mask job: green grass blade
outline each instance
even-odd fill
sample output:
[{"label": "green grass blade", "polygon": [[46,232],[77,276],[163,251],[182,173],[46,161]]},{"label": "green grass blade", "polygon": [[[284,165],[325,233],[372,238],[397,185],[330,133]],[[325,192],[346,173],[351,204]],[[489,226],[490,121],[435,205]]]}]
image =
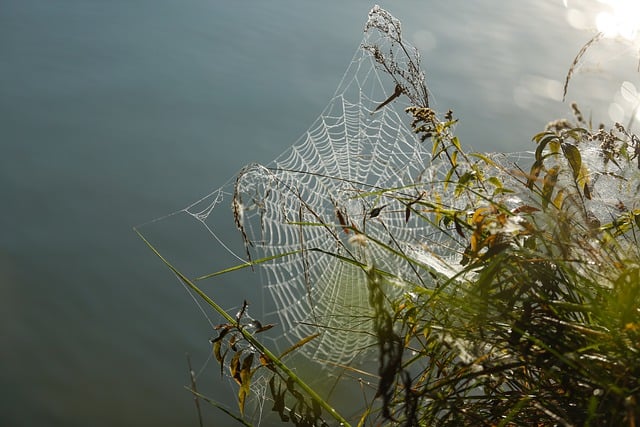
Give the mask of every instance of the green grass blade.
[{"label": "green grass blade", "polygon": [[241,264],[230,267],[219,271],[195,278],[196,281],[202,280],[225,274],[231,272],[254,266],[269,261],[300,253],[304,251],[300,250],[296,250],[294,251],[286,252],[284,253],[262,258]]},{"label": "green grass blade", "polygon": [[253,427],[253,425],[240,416],[235,414],[230,410],[224,406],[217,402],[186,386],[184,387],[189,391],[195,396],[210,404],[245,426],[249,427]]}]

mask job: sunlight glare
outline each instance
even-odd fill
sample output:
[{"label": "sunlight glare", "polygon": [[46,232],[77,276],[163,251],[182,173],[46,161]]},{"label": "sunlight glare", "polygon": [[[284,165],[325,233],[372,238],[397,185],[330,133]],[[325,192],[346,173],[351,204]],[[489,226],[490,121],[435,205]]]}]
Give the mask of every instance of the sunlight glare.
[{"label": "sunlight glare", "polygon": [[613,38],[620,37],[629,41],[637,40],[640,23],[640,1],[636,0],[598,0],[602,3],[610,6],[610,11],[602,12],[597,15],[596,22],[597,29],[607,37]]}]

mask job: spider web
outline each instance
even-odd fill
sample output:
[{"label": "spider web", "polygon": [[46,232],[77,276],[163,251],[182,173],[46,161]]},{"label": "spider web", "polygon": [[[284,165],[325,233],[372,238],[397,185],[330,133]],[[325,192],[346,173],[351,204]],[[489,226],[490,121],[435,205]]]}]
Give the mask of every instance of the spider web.
[{"label": "spider web", "polygon": [[[412,203],[434,197],[451,201],[451,208],[470,201],[456,200],[443,183],[449,165],[431,161],[431,145],[420,142],[412,131],[405,108],[411,105],[428,107],[428,94],[417,50],[402,39],[400,21],[376,5],[370,12],[365,26],[364,37],[333,97],[317,119],[293,145],[268,165],[249,164],[224,185],[176,214],[185,214],[203,226],[216,247],[207,259],[208,271],[231,272],[250,265],[251,270],[260,274],[261,289],[265,295],[260,321],[276,323],[288,346],[308,337],[318,336],[298,349],[310,359],[344,365],[352,362],[374,348],[373,312],[368,300],[366,267],[373,264],[392,278],[387,292],[390,297],[411,291],[413,285],[430,286],[434,273],[452,277],[463,248],[454,234],[433,225],[437,221],[428,213],[412,214]],[[245,295],[255,295],[255,286],[247,286],[246,281],[257,282],[255,274],[241,280]],[[228,232],[236,228],[241,238]],[[461,161],[458,169],[463,172],[465,165]]]},{"label": "spider web", "polygon": [[[389,301],[397,300],[397,295],[410,295],[416,286],[431,287],[437,277],[453,278],[458,272],[466,242],[459,238],[453,225],[450,230],[438,223],[435,213],[411,207],[420,200],[470,212],[486,203],[486,197],[473,198],[473,188],[458,197],[447,176],[452,165],[431,158],[432,144],[420,142],[411,129],[405,107],[430,105],[418,52],[402,39],[400,22],[377,5],[369,12],[364,37],[333,97],[317,119],[293,145],[268,165],[249,164],[223,186],[179,212],[154,221],[163,223],[170,218],[186,218],[198,225],[196,237],[206,237],[206,251],[191,251],[180,246],[173,248],[177,259],[182,256],[187,267],[185,272],[199,269],[193,265],[205,262],[206,270],[199,279],[215,280],[223,276],[226,283],[230,275],[243,275],[232,284],[241,288],[240,293],[253,301],[257,292],[262,294],[263,311],[257,317],[263,323],[277,323],[265,336],[275,332],[275,345],[281,350],[309,337],[315,338],[296,349],[308,360],[321,362],[320,366],[353,365],[366,359],[367,352],[375,351],[374,312],[369,302],[366,268],[373,266],[385,273]],[[634,167],[608,172],[598,141],[584,142],[581,148],[584,163],[589,169],[607,172],[593,178],[591,186],[594,197],[585,206],[601,222],[612,219],[612,204],[623,203],[633,209],[639,208],[634,196],[640,184],[639,174]],[[533,153],[481,154],[481,169],[487,183],[495,176],[510,190],[493,200],[513,210],[534,200],[522,200],[518,194],[525,194],[526,174],[517,164],[532,162]],[[260,376],[253,380],[257,419],[261,419],[267,391],[266,377]],[[569,194],[573,190],[572,169],[561,159],[557,187]],[[240,301],[225,301],[226,289],[208,289],[219,294],[212,298],[229,310],[239,306]],[[461,175],[479,165],[468,160],[458,160],[456,172]],[[243,305],[242,314],[249,325],[254,321]],[[540,218],[552,224],[558,219],[551,216]],[[486,188],[479,188],[477,194],[486,194]]]},{"label": "spider web", "polygon": [[[390,297],[411,292],[413,285],[430,287],[435,275],[454,276],[466,243],[457,238],[455,230],[443,229],[432,212],[412,212],[411,206],[419,200],[436,200],[455,209],[474,209],[484,202],[456,196],[445,176],[451,165],[431,159],[431,144],[421,143],[411,129],[405,108],[409,106],[429,107],[428,93],[417,50],[402,39],[401,22],[376,5],[369,13],[363,39],[334,95],[317,119],[291,147],[267,165],[249,164],[224,185],[180,212],[202,225],[217,246],[213,251],[219,264],[211,266],[212,257],[207,258],[208,268],[227,274],[247,266],[260,275],[260,287],[266,297],[260,321],[278,323],[278,329],[290,346],[308,337],[316,337],[299,349],[310,359],[344,365],[352,362],[374,347],[373,312],[368,299],[366,268],[372,265],[388,274],[390,287],[386,291]],[[524,188],[524,182],[517,180],[518,164],[531,159],[532,153],[484,154],[483,173],[486,177],[497,176],[510,188]],[[603,177],[594,191],[593,213],[605,222],[611,215],[608,207],[621,191]],[[502,201],[506,206],[516,207],[525,202],[511,194]],[[464,174],[473,165],[459,160],[456,173]],[[569,167],[563,167],[562,186],[570,187]],[[585,163],[599,158],[595,147],[591,157],[585,146]],[[256,287],[246,286],[246,295],[253,295]],[[258,281],[254,274],[245,280]]]},{"label": "spider web", "polygon": [[[382,9],[374,8],[365,27],[365,37],[335,94],[320,116],[297,142],[269,165],[250,164],[243,168],[232,182],[185,211],[204,224],[213,235],[217,225],[209,223],[211,212],[217,209],[232,210],[236,225],[242,236],[247,251],[236,255],[248,261],[272,259],[260,262],[254,267],[263,274],[263,285],[272,301],[288,341],[292,344],[306,337],[319,333],[318,337],[301,348],[310,358],[344,364],[350,362],[374,343],[372,332],[372,312],[368,300],[366,273],[363,268],[374,260],[377,267],[394,273],[401,289],[401,278],[415,283],[425,280],[402,255],[419,248],[431,231],[425,221],[414,218],[406,219],[403,201],[417,198],[416,183],[433,181],[429,148],[418,142],[409,127],[406,113],[400,111],[407,101],[425,101],[424,76],[420,71],[417,51],[406,44],[400,46],[400,23]],[[376,111],[379,106],[393,94],[395,85],[403,85],[405,95]],[[381,72],[380,54],[392,60],[396,73]],[[382,189],[398,189],[388,198]],[[370,239],[384,244],[368,244]]]}]

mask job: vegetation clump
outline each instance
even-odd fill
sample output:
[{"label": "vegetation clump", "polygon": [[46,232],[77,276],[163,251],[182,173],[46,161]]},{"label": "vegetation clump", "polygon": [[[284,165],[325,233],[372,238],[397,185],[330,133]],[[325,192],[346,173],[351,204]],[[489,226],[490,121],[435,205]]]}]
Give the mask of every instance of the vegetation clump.
[{"label": "vegetation clump", "polygon": [[[427,91],[416,55],[403,43],[398,22],[374,8],[378,14],[370,25],[389,34],[396,51],[366,44],[376,63],[396,84],[393,96],[373,110],[372,115],[400,96],[410,99],[411,127],[422,144],[431,144],[432,162],[440,167],[437,181],[417,182],[413,188],[383,188],[366,193],[390,202],[369,212],[372,221],[392,202],[404,207],[403,219],[425,221],[444,238],[438,243],[449,252],[436,257],[447,264],[446,270],[419,255],[366,236],[366,232],[341,220],[338,227],[357,236],[363,252],[375,245],[410,264],[416,275],[415,283],[379,266],[373,258],[366,265],[336,252],[335,258],[359,267],[366,273],[378,364],[374,394],[354,421],[359,425],[437,426],[640,426],[640,265],[640,139],[621,124],[593,128],[573,104],[574,119],[554,121],[532,139],[536,146],[525,166],[504,156],[467,152],[453,132],[458,121],[450,110],[442,117],[429,107]],[[185,276],[170,266],[180,279],[226,318],[212,341],[214,357],[237,384],[241,415],[233,417],[245,425],[244,406],[257,372],[267,372],[268,398],[280,421],[300,426],[345,425],[350,423],[284,363],[288,356],[317,337],[310,335],[277,356],[262,345],[255,335],[271,328],[245,316],[246,302],[238,316],[230,316]],[[386,293],[400,283],[404,292]],[[425,240],[422,254],[433,250]]]},{"label": "vegetation clump", "polygon": [[[438,189],[410,200],[398,189],[379,190],[388,198],[398,198],[406,207],[405,217],[418,216],[448,236],[457,265],[449,275],[384,245],[384,249],[403,256],[431,280],[431,286],[403,281],[407,292],[393,296],[384,292],[395,279],[392,272],[380,270],[373,261],[366,269],[378,358],[376,399],[370,400],[358,418],[358,425],[377,424],[411,426],[522,426],[541,425],[582,426],[636,426],[640,420],[640,277],[640,209],[636,195],[640,185],[639,139],[619,124],[591,129],[574,105],[575,120],[554,121],[532,139],[538,145],[527,170],[484,154],[465,152],[452,131],[457,121],[449,111],[442,120],[430,107],[409,107],[413,120],[412,128],[424,142],[433,144],[434,159],[448,166]],[[332,418],[346,426],[349,422],[284,364],[284,359],[316,337],[309,336],[279,355],[272,354],[254,336],[273,327],[245,317],[246,302],[236,317],[226,314],[191,281],[174,269],[181,279],[228,319],[212,340],[214,357],[239,386],[238,397],[242,413],[256,372],[268,371],[268,397],[280,421],[300,426],[328,426]],[[251,425],[242,414],[238,416],[214,403],[241,423]],[[379,244],[369,239],[367,245]]]},{"label": "vegetation clump", "polygon": [[[640,253],[638,243],[640,212],[635,196],[638,189],[637,138],[617,123],[612,129],[588,129],[575,105],[576,122],[562,121],[550,124],[546,130],[532,138],[538,144],[530,170],[500,168],[501,174],[489,176],[482,172],[496,167],[491,158],[481,156],[463,166],[452,159],[461,156],[472,158],[474,154],[464,154],[449,132],[451,116],[440,122],[431,110],[411,107],[415,131],[433,141],[435,150],[450,163],[450,184],[459,196],[474,202],[455,209],[450,204],[421,201],[422,209],[437,213],[439,226],[453,231],[464,245],[458,274],[453,277],[438,277],[433,290],[416,289],[415,297],[394,302],[394,315],[403,332],[402,340],[412,357],[403,359],[395,372],[412,372],[411,399],[406,398],[407,381],[403,375],[395,375],[395,398],[384,400],[386,418],[401,425],[494,425],[635,426],[639,420],[640,376]],[[614,208],[598,212],[604,199],[617,198]],[[408,404],[412,406],[411,417],[404,416]],[[600,180],[611,180],[602,188]]]}]

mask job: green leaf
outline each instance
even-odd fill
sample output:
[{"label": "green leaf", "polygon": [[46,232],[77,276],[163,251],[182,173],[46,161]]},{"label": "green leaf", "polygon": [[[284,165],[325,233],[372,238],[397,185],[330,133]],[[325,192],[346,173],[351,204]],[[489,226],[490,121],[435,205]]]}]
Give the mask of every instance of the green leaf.
[{"label": "green leaf", "polygon": [[549,131],[543,131],[533,136],[532,140],[538,144],[539,144],[541,140],[545,137],[554,136],[556,136],[553,132]]},{"label": "green leaf", "polygon": [[589,130],[584,128],[578,127],[567,131],[562,134],[566,136],[564,137],[569,137],[576,141],[581,141],[584,137],[584,135],[588,134]]},{"label": "green leaf", "polygon": [[455,171],[456,170],[456,166],[452,166],[454,167],[450,168],[446,175],[444,179],[444,188],[446,189],[451,181],[451,177]]},{"label": "green leaf", "polygon": [[580,152],[576,146],[572,144],[568,143],[562,143],[561,146],[562,150],[570,165],[572,170],[574,180],[578,180],[580,173],[582,165],[581,156]]},{"label": "green leaf", "polygon": [[502,181],[498,178],[494,176],[491,177],[486,180],[491,183],[493,185],[498,189],[500,189],[504,186],[503,185]]},{"label": "green leaf", "polygon": [[458,181],[455,192],[454,191],[455,196],[459,196],[463,191],[470,180],[475,177],[475,173],[472,171],[468,171],[462,175]]},{"label": "green leaf", "polygon": [[[291,251],[275,255],[266,257],[237,265],[212,273],[202,276],[196,278],[195,280],[203,280],[234,271],[249,267],[252,267],[272,260],[297,254],[303,251],[300,250]],[[318,225],[316,224],[304,224],[307,225]]]},{"label": "green leaf", "polygon": [[275,376],[272,376],[269,382],[271,393],[274,403],[271,411],[279,412],[278,413],[282,422],[287,422],[291,419],[289,417],[285,412],[286,408],[285,399],[286,389],[282,389],[279,382],[277,392],[275,385]]},{"label": "green leaf", "polygon": [[247,427],[253,427],[253,425],[249,423],[240,416],[232,412],[227,408],[223,405],[219,403],[212,400],[206,396],[187,386],[185,388],[198,398],[203,400],[223,412],[227,415],[231,417],[243,425]]},{"label": "green leaf", "polygon": [[536,161],[542,161],[543,157],[543,152],[548,144],[551,142],[559,142],[559,138],[556,134],[552,133],[548,133],[538,141],[538,145],[535,152],[535,157]]}]

